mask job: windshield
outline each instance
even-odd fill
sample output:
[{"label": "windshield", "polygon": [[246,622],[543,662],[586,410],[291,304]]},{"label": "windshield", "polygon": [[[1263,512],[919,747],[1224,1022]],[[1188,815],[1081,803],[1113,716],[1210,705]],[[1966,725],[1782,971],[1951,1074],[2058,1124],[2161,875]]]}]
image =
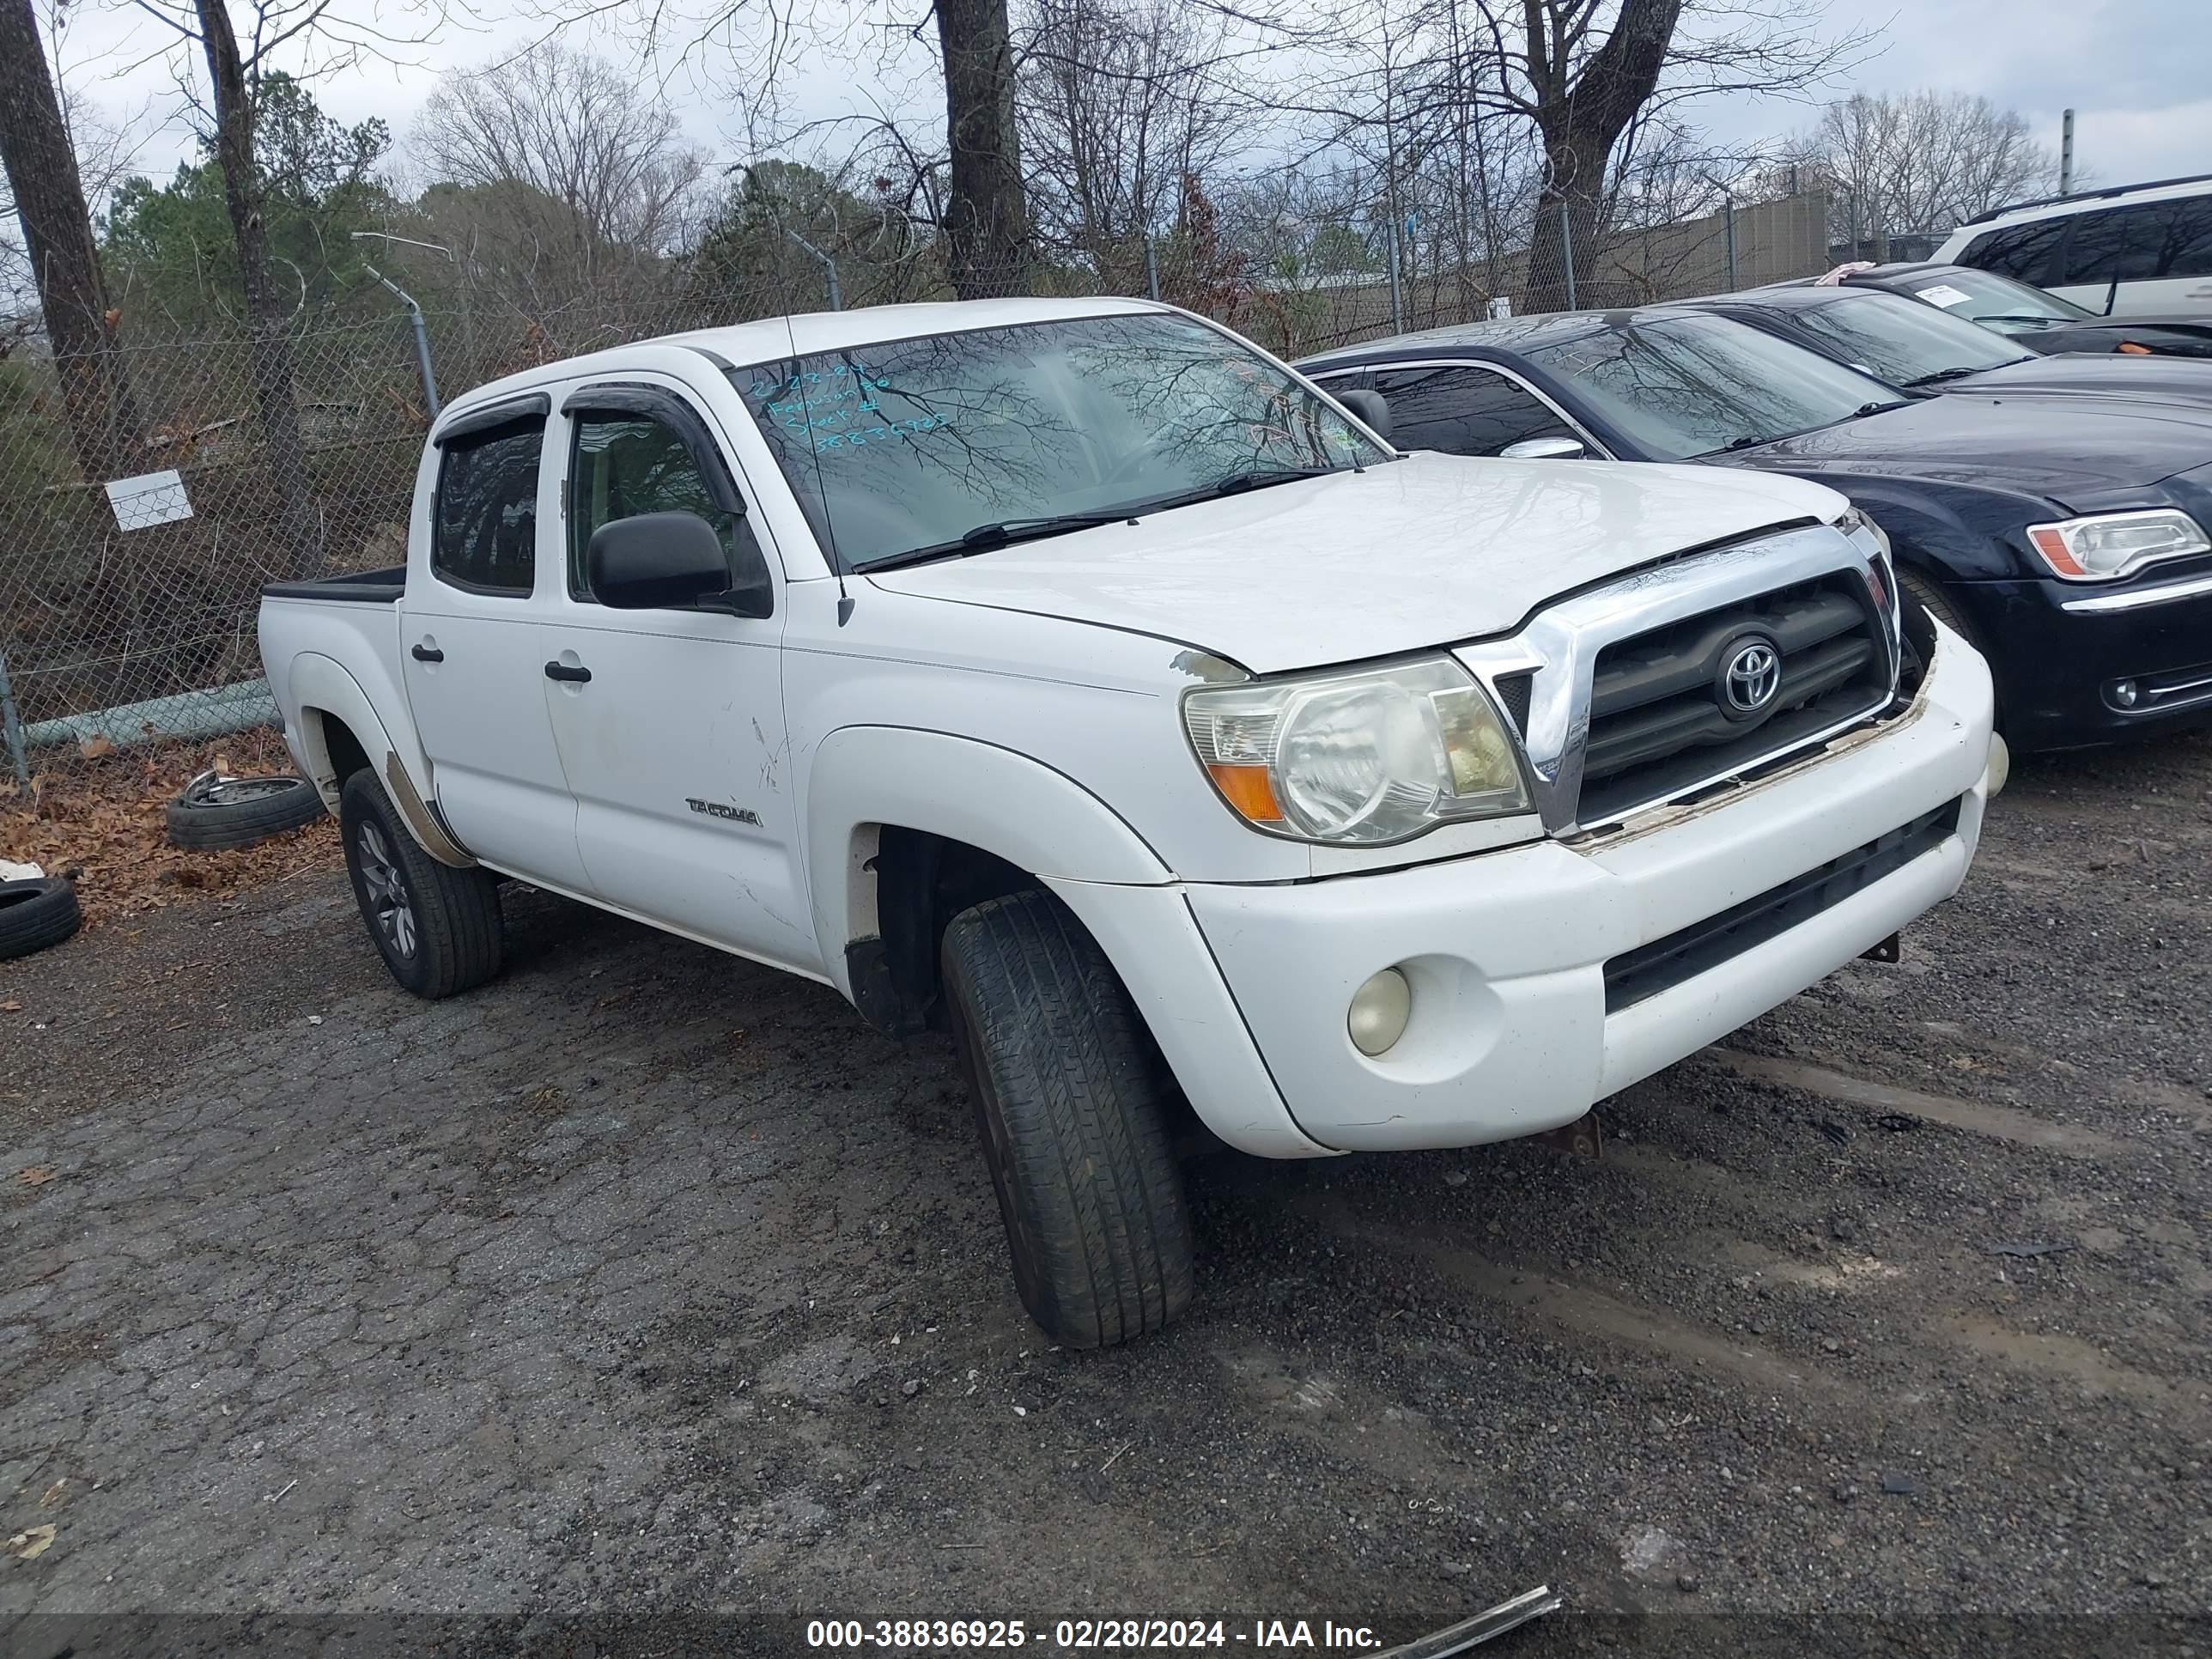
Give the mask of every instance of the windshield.
[{"label": "windshield", "polygon": [[1529,362],[1561,380],[1653,459],[1680,460],[1779,439],[1850,418],[1864,409],[1899,402],[1894,388],[1741,323],[1715,315],[1632,313],[1591,319],[1587,333],[1527,350]]},{"label": "windshield", "polygon": [[2002,337],[1929,307],[1879,291],[1840,294],[1823,303],[1793,307],[1790,314],[1795,323],[1837,356],[1896,385],[1912,386],[2023,361],[2021,349]]},{"label": "windshield", "polygon": [[822,544],[849,571],[882,559],[959,543],[987,526],[1128,511],[1212,493],[1225,482],[1365,465],[1388,459],[1332,405],[1232,338],[1194,319],[1162,313],[1067,319],[918,337],[732,369],[730,373]]},{"label": "windshield", "polygon": [[1899,286],[1917,299],[1967,321],[2008,333],[2093,319],[2095,313],[2039,289],[1995,273],[1963,267],[1933,276],[1905,279]]}]

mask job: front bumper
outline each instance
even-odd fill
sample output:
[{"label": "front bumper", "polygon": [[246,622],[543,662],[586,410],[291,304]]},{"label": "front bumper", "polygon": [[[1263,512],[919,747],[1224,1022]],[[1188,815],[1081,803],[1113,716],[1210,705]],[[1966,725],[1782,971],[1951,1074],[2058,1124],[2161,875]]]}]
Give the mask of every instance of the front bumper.
[{"label": "front bumper", "polygon": [[[2191,568],[2155,568],[2123,584],[2073,583],[2053,579],[1962,583],[1949,590],[1994,653],[2008,739],[2022,751],[2122,741],[2212,724],[2212,570],[2192,560]],[[2134,703],[2125,702],[2123,683],[2132,689]]]},{"label": "front bumper", "polygon": [[[1388,872],[1279,885],[1188,884],[1181,892],[1237,1017],[1224,1018],[1211,974],[1184,969],[1171,996],[1153,990],[1154,969],[1123,953],[1164,951],[1164,928],[1139,941],[1124,917],[1164,895],[1055,882],[1116,959],[1199,1115],[1224,1139],[1258,1152],[1463,1146],[1539,1132],[1573,1121],[1599,1100],[1706,1045],[1863,952],[1960,887],[1978,836],[1991,754],[1991,683],[1981,658],[1947,633],[1911,710],[1886,725],[1842,738],[1822,755],[1728,797],[1634,820],[1626,832],[1571,846],[1553,841]],[[1608,1010],[1607,964],[1859,852],[1929,813],[1944,813],[1937,839],[1824,908],[1636,1001]],[[1391,965],[1413,982],[1413,1012],[1403,1038],[1380,1058],[1365,1057],[1348,1041],[1346,1010],[1357,987]],[[1263,1067],[1269,1098],[1262,1104],[1253,1080]]]}]

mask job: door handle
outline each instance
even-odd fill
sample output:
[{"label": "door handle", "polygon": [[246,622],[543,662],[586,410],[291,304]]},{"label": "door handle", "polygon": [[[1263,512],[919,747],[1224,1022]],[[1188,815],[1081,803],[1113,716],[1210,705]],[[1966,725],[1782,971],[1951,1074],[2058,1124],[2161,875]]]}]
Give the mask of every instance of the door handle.
[{"label": "door handle", "polygon": [[593,676],[589,669],[580,665],[571,666],[553,659],[544,664],[544,674],[550,679],[566,683],[582,684],[590,682]]},{"label": "door handle", "polygon": [[416,661],[427,663],[439,663],[444,661],[444,653],[441,648],[429,647],[418,643],[410,647],[410,654]]}]

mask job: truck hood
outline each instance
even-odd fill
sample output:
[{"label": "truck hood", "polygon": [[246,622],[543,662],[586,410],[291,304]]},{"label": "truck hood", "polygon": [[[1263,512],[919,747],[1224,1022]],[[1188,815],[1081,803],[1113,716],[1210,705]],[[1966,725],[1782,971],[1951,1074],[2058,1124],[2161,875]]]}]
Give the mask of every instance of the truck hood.
[{"label": "truck hood", "polygon": [[1854,476],[1912,479],[2002,489],[2064,505],[2081,496],[2106,496],[2117,489],[2145,488],[2212,459],[2212,408],[2099,396],[2065,396],[2038,392],[1996,398],[1954,392],[1714,459],[1727,465],[1828,475],[1839,481]]},{"label": "truck hood", "polygon": [[1213,652],[1260,673],[1334,665],[1507,632],[1548,599],[1663,557],[1784,524],[1835,519],[1848,504],[1831,491],[1788,478],[1720,475],[1708,468],[1583,461],[1474,459],[1421,453],[1384,465],[1150,514],[1139,520],[867,578],[885,590],[1149,634]]}]

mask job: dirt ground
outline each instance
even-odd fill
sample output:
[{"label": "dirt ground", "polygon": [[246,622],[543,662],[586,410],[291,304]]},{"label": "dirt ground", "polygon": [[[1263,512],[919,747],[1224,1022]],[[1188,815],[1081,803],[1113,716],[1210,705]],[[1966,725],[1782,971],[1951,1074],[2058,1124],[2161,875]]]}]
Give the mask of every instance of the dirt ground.
[{"label": "dirt ground", "polygon": [[[1225,1651],[1302,1619],[1400,1641],[1543,1582],[1568,1604],[1486,1653],[2212,1653],[2212,740],[2021,763],[1965,894],[1908,933],[1901,965],[1859,964],[1608,1105],[1606,1156],[1591,1163],[1530,1146],[1285,1166],[1218,1157],[1192,1170],[1203,1273],[1194,1314],[1160,1340],[1097,1356],[1048,1350],[1012,1298],[990,1192],[945,1048],[879,1040],[830,993],[562,902],[517,894],[507,976],[467,999],[425,1006],[387,981],[334,867],[113,922],[0,977],[0,1652],[279,1650],[355,1635],[318,1651],[805,1652],[805,1619],[1020,1619],[1044,1652],[1062,1618],[1222,1619]],[[272,1615],[132,1626],[115,1614]]]}]

